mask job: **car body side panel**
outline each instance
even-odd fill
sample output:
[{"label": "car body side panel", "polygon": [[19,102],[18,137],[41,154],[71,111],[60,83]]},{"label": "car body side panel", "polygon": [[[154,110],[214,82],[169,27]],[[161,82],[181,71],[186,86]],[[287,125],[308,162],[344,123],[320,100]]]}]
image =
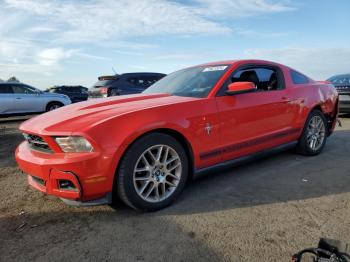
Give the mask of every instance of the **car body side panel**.
[{"label": "car body side panel", "polygon": [[242,94],[231,96],[225,96],[217,97],[218,106],[222,129],[222,141],[224,160],[227,160],[256,152],[265,148],[270,148],[296,139],[300,133],[300,129],[293,127],[295,115],[295,111],[289,103],[283,99],[286,90],[277,90],[268,92],[257,92]]},{"label": "car body side panel", "polygon": [[15,111],[14,109],[13,113],[20,113],[33,112],[31,113],[38,112],[44,112],[47,104],[47,99],[42,96],[39,94],[14,94],[14,105]]},{"label": "car body side panel", "polygon": [[0,114],[8,114],[12,112],[13,112],[14,108],[14,94],[7,93],[5,94],[0,94]]},{"label": "car body side panel", "polygon": [[[114,120],[100,124],[88,131],[89,135],[100,141],[99,144],[107,144],[117,149],[115,157],[117,164],[120,157],[131,144],[139,137],[146,133],[162,129],[165,133],[167,129],[175,131],[181,134],[188,142],[194,155],[194,163],[196,167],[201,167],[215,164],[221,161],[221,155],[213,158],[204,160],[199,157],[201,153],[211,151],[216,148],[220,148],[220,137],[219,120],[217,114],[217,109],[215,99],[196,99],[188,102],[160,107],[156,107],[141,111],[135,117],[131,118],[131,114],[126,114]],[[209,135],[206,130],[206,123],[210,121],[212,128]],[[109,136],[104,136],[104,130],[108,130]]]},{"label": "car body side panel", "polygon": [[[325,115],[329,117],[335,121],[338,111],[338,95],[336,90],[333,86],[328,84],[324,84],[313,81],[307,84],[293,85],[289,80],[289,84],[288,91],[289,95],[293,100],[298,111],[297,117],[294,122],[295,127],[304,127],[307,117],[314,108],[320,108]],[[331,131],[334,129],[334,125]]]}]

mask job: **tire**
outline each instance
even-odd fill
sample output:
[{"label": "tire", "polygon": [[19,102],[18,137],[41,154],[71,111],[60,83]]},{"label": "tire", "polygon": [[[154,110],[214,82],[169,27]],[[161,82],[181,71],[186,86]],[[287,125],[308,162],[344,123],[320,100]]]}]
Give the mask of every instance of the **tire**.
[{"label": "tire", "polygon": [[[324,115],[321,111],[317,110],[313,110],[309,115],[305,123],[304,129],[302,134],[298,142],[297,148],[297,152],[303,155],[313,156],[321,153],[326,143],[327,137],[327,121]],[[316,124],[317,128],[314,127]]]},{"label": "tire", "polygon": [[171,136],[160,133],[153,133],[140,138],[134,142],[126,152],[121,161],[117,174],[115,190],[122,201],[129,206],[135,209],[145,211],[155,211],[166,207],[175,201],[185,186],[188,175],[188,160],[184,148]]},{"label": "tire", "polygon": [[46,112],[52,111],[63,106],[63,104],[59,102],[51,102],[47,105],[46,110]]},{"label": "tire", "polygon": [[119,96],[119,94],[118,90],[114,89],[113,88],[110,92],[109,96]]}]

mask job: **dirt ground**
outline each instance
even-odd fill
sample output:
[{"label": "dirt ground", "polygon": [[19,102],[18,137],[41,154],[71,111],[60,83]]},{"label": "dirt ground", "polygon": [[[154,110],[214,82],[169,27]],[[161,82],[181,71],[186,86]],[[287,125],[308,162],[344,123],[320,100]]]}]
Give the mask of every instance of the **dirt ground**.
[{"label": "dirt ground", "polygon": [[291,254],[303,248],[316,245],[320,237],[330,237],[350,243],[350,116],[345,116],[341,119],[343,124],[329,139],[323,153],[315,157],[304,157],[295,154],[291,151],[272,156],[255,162],[224,170],[218,170],[199,178],[187,187],[176,203],[169,208],[153,213],[142,213],[134,211],[121,204],[115,207],[105,206],[82,208],[66,206],[61,200],[43,195],[27,186],[26,177],[17,169],[14,157],[15,146],[23,139],[17,129],[19,121],[0,120],[0,261],[289,261]]}]

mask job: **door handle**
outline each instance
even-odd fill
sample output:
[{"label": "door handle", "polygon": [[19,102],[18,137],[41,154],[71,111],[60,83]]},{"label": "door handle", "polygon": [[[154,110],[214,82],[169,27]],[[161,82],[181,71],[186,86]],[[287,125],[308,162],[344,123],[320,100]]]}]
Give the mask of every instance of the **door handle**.
[{"label": "door handle", "polygon": [[287,97],[284,96],[281,98],[284,103],[288,103],[292,101]]},{"label": "door handle", "polygon": [[23,99],[20,97],[16,97],[17,100]]}]

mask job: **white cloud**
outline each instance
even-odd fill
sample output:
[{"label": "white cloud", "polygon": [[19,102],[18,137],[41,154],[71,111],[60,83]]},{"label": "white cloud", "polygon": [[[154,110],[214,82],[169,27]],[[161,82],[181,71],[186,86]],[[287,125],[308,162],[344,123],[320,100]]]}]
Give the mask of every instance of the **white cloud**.
[{"label": "white cloud", "polygon": [[31,0],[5,0],[6,6],[9,8],[23,11],[29,14],[34,14],[40,17],[45,17],[46,23],[51,24],[59,24],[63,29],[58,39],[65,42],[96,41],[113,37],[125,37],[161,34],[165,33],[180,34],[191,34],[196,33],[213,34],[218,34],[231,32],[230,28],[205,18],[195,12],[195,9],[185,5],[173,2],[160,0],[135,0],[131,1],[125,0],[116,1],[112,0],[90,1],[74,1],[69,2],[65,1],[57,1],[49,2],[41,0],[37,1]]},{"label": "white cloud", "polygon": [[58,28],[51,27],[45,26],[37,26],[35,27],[30,28],[26,31],[32,33],[46,33],[57,32],[58,30]]},{"label": "white cloud", "polygon": [[[82,64],[81,60],[88,59],[105,60],[109,67],[109,58],[103,57],[98,54],[90,54],[87,50],[94,50],[98,44],[102,55],[105,48],[111,50],[116,49],[119,54],[129,55],[133,54],[136,58],[132,62],[138,66],[144,64],[142,58],[145,53],[152,53],[155,60],[161,61],[169,59],[179,60],[172,67],[181,66],[181,60],[188,62],[199,59],[204,56],[191,55],[177,53],[170,55],[162,49],[163,42],[153,44],[141,43],[149,36],[177,36],[196,36],[200,35],[213,36],[235,33],[234,26],[228,23],[224,23],[221,18],[233,18],[290,11],[295,10],[286,0],[194,0],[182,3],[171,0],[78,0],[72,1],[64,0],[0,0],[0,75],[18,74],[31,74],[39,79],[41,75],[50,75],[61,69],[67,76],[71,72],[64,72],[63,63],[78,63]],[[159,51],[167,55],[159,56]],[[146,37],[132,41],[137,37]],[[148,60],[146,66],[152,63]],[[118,66],[122,62],[116,61]]]},{"label": "white cloud", "polygon": [[231,17],[253,16],[261,14],[282,12],[296,10],[284,1],[268,0],[196,0],[197,5],[182,4],[171,1],[159,0],[129,0],[71,1],[18,0],[5,0],[5,8],[9,8],[22,11],[27,14],[35,14],[37,18],[44,17],[46,23],[50,25],[44,27],[40,24],[28,30],[40,33],[54,32],[58,30],[54,25],[60,26],[61,30],[57,40],[65,42],[82,42],[86,41],[93,42],[114,37],[120,38],[134,36],[144,36],[162,34],[219,34],[233,32],[231,27],[215,21],[218,15],[225,15]]},{"label": "white cloud", "polygon": [[287,47],[288,48],[274,49],[250,49],[245,51],[245,56],[249,58],[270,60],[290,66],[307,74],[317,80],[324,80],[335,74],[348,73],[350,66],[350,48],[309,48]]},{"label": "white cloud", "polygon": [[197,11],[202,14],[221,15],[233,17],[245,17],[282,12],[293,11],[297,9],[287,1],[265,0],[196,0],[196,2],[202,5],[202,8]]},{"label": "white cloud", "polygon": [[30,53],[30,49],[32,52],[35,47],[34,46],[30,41],[25,40],[5,39],[1,39],[0,44],[0,62],[5,62],[12,61],[16,60],[17,62],[20,61],[30,58],[31,54]]},{"label": "white cloud", "polygon": [[238,28],[233,31],[237,34],[243,36],[255,38],[274,38],[288,36],[289,36],[295,33],[291,32],[273,32],[259,31],[248,29],[242,29]]},{"label": "white cloud", "polygon": [[41,51],[37,54],[37,60],[39,64],[49,66],[58,64],[61,60],[66,59],[71,57],[74,51],[72,50],[65,50],[62,48],[49,48]]}]

